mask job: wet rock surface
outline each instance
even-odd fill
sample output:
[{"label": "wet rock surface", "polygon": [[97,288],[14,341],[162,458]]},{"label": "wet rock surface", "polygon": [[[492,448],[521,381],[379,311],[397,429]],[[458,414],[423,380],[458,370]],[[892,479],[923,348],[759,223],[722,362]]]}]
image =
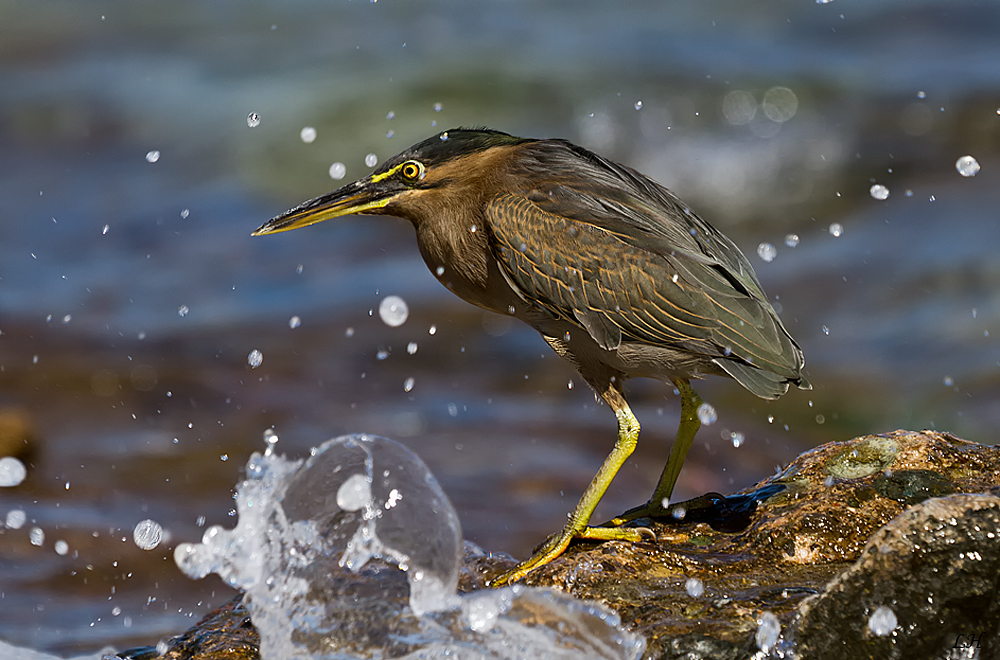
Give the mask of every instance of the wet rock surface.
[{"label": "wet rock surface", "polygon": [[[553,587],[612,607],[626,628],[646,636],[646,658],[752,658],[763,646],[780,654],[792,649],[798,658],[1000,658],[1000,449],[962,440],[946,433],[897,431],[818,446],[760,484],[728,498],[710,495],[677,505],[670,521],[635,520],[657,532],[657,543],[576,543],[561,558],[527,576],[525,584]],[[157,647],[121,653],[121,659],[257,658],[253,629],[243,608],[234,601],[209,615],[193,629]],[[512,558],[467,552],[459,587],[464,592],[483,588],[487,581],[513,564]]]}]

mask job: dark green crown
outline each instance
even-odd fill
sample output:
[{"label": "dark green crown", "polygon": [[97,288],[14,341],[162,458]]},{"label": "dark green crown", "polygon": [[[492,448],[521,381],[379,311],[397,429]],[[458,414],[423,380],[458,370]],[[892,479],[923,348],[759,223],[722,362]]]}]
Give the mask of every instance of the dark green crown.
[{"label": "dark green crown", "polygon": [[409,159],[417,160],[428,166],[442,163],[455,158],[484,151],[495,146],[514,145],[532,141],[528,139],[516,137],[503,132],[484,128],[451,128],[414,145],[385,163],[383,167],[387,169]]}]

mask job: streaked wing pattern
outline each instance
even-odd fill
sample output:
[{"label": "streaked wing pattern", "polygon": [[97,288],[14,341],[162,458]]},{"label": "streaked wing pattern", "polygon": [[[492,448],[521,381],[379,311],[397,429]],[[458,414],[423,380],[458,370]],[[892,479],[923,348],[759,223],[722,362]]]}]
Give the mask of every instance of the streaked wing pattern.
[{"label": "streaked wing pattern", "polygon": [[498,259],[523,296],[555,316],[582,325],[603,348],[615,349],[623,339],[685,350],[725,361],[741,359],[782,376],[796,378],[795,368],[780,357],[788,335],[777,325],[770,307],[735,288],[722,265],[708,265],[706,257],[694,260],[682,253],[662,254],[638,247],[624,237],[590,223],[572,220],[545,211],[525,197],[504,193],[493,198],[486,211]]}]

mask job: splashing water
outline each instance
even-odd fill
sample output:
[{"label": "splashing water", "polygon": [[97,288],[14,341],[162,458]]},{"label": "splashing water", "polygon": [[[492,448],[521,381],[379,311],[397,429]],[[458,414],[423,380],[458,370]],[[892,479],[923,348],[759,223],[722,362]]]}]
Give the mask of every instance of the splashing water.
[{"label": "splashing water", "polygon": [[457,514],[420,458],[395,441],[368,435],[351,435],[330,440],[312,451],[308,460],[290,460],[275,454],[272,445],[262,454],[254,453],[246,466],[247,478],[237,488],[238,523],[235,529],[209,528],[200,544],[180,544],[174,558],[184,572],[197,579],[215,571],[230,585],[247,591],[244,598],[261,638],[260,651],[262,660],[300,658],[331,659],[402,657],[441,658],[485,657],[502,659],[526,657],[569,658],[640,658],[646,646],[643,638],[621,629],[617,615],[604,607],[579,601],[557,591],[517,586],[471,593],[460,597],[456,592],[463,547]]},{"label": "splashing water", "polygon": [[137,523],[133,531],[133,539],[136,546],[144,550],[151,550],[157,547],[160,543],[164,535],[162,527],[156,522],[150,519],[146,519]]},{"label": "splashing water", "polygon": [[20,485],[25,479],[27,475],[27,471],[25,466],[19,459],[10,456],[6,456],[0,459],[0,487],[12,487]]},{"label": "splashing water", "polygon": [[872,633],[878,636],[887,636],[897,627],[897,619],[893,610],[885,606],[879,606],[869,619],[868,626]]},{"label": "splashing water", "polygon": [[341,162],[334,162],[329,169],[329,174],[330,178],[335,180],[339,180],[344,178],[346,174],[346,166]]},{"label": "splashing water", "polygon": [[976,159],[970,155],[959,157],[955,164],[956,170],[964,177],[973,177],[981,170],[980,165]]},{"label": "splashing water", "polygon": [[707,403],[702,403],[697,410],[697,415],[700,421],[704,425],[710,425],[717,421],[717,415],[716,411],[712,405]]},{"label": "splashing water", "polygon": [[777,643],[780,636],[781,626],[776,616],[770,612],[765,612],[757,618],[758,628],[755,635],[755,640],[758,647],[763,652],[768,653]]},{"label": "splashing water", "polygon": [[881,184],[873,184],[870,189],[870,194],[874,199],[879,200],[886,200],[890,196],[890,192],[888,188]]},{"label": "splashing water", "polygon": [[688,595],[694,598],[700,597],[704,592],[704,585],[700,579],[692,577],[687,579],[685,583],[685,589]]},{"label": "splashing water", "polygon": [[379,315],[382,321],[387,325],[391,327],[397,327],[403,324],[407,320],[409,311],[405,300],[398,296],[391,295],[386,297],[380,302],[379,309]]}]

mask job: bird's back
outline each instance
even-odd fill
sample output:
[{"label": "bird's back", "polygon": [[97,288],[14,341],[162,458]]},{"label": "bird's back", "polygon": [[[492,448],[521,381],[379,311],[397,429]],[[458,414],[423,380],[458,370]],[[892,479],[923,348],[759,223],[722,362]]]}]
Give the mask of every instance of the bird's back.
[{"label": "bird's back", "polygon": [[802,352],[781,323],[745,256],[727,237],[696,215],[667,189],[639,173],[563,140],[540,140],[520,144],[516,177],[522,188],[494,199],[492,227],[499,259],[520,292],[553,314],[583,326],[604,349],[625,342],[683,352],[728,374],[752,392],[765,398],[775,398],[786,391],[789,383],[809,387],[801,375],[804,362]]}]

